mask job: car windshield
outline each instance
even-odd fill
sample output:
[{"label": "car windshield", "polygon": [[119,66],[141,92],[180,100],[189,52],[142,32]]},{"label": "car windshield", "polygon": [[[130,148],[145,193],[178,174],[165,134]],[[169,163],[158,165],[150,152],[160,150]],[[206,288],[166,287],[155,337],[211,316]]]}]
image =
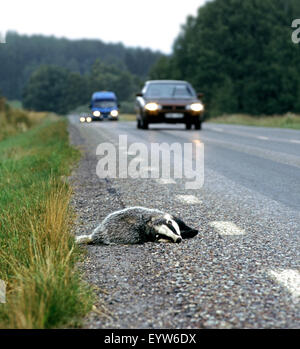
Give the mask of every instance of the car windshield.
[{"label": "car windshield", "polygon": [[172,83],[168,84],[150,84],[146,92],[146,96],[152,98],[189,98],[194,97],[194,94],[187,84],[177,84]]},{"label": "car windshield", "polygon": [[94,102],[93,106],[97,108],[109,108],[116,107],[116,101],[112,100],[98,100],[94,101]]}]

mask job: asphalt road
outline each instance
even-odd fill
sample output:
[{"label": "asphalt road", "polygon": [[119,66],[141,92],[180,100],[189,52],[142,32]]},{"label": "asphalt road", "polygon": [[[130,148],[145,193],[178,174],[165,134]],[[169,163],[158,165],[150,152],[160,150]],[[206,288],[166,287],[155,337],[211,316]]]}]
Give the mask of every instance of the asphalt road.
[{"label": "asphalt road", "polygon": [[[74,204],[79,216],[80,223],[75,233],[88,233],[109,213],[124,206],[141,206],[157,208],[181,216],[186,223],[199,229],[199,235],[178,245],[148,243],[141,246],[88,246],[88,256],[83,267],[87,280],[98,287],[99,307],[104,303],[109,315],[91,314],[86,320],[86,327],[97,328],[300,328],[300,269],[299,260],[300,206],[300,131],[215,124],[204,124],[202,131],[186,131],[182,125],[151,125],[149,130],[137,130],[133,122],[105,122],[79,125],[77,116],[69,116],[72,143],[81,146],[85,154],[78,169],[73,176],[75,192]],[[118,146],[118,135],[128,135],[128,144],[143,143],[150,149],[151,143],[204,143],[204,184],[202,188],[185,190],[186,178],[167,181],[136,178],[100,180],[96,175],[97,162],[96,149],[98,144],[108,142]],[[122,148],[122,154],[130,159],[135,157]],[[152,169],[147,167],[146,172]]]}]

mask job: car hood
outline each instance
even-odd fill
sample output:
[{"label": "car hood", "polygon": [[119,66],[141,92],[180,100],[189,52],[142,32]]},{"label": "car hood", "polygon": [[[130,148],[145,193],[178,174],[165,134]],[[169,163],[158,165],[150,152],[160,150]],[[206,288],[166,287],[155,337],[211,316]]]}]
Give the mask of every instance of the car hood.
[{"label": "car hood", "polygon": [[159,104],[166,105],[187,105],[192,103],[201,102],[199,99],[195,98],[180,98],[182,99],[176,98],[150,98],[144,97],[145,104],[146,103],[151,102],[155,102]]},{"label": "car hood", "polygon": [[119,108],[115,107],[103,108],[98,107],[94,107],[93,109],[92,107],[92,112],[97,111],[99,111],[103,113],[109,112],[113,110],[117,110]]}]

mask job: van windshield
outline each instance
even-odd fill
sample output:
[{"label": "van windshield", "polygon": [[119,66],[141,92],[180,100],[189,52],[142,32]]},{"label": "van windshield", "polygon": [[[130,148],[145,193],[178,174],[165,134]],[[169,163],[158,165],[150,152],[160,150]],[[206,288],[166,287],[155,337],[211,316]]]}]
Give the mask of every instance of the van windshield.
[{"label": "van windshield", "polygon": [[189,87],[188,85],[184,84],[150,84],[146,92],[146,96],[149,98],[189,98],[194,97],[194,93],[193,92]]},{"label": "van windshield", "polygon": [[94,100],[93,107],[100,108],[109,108],[116,107],[117,105],[116,101],[112,100],[96,100],[95,102]]}]

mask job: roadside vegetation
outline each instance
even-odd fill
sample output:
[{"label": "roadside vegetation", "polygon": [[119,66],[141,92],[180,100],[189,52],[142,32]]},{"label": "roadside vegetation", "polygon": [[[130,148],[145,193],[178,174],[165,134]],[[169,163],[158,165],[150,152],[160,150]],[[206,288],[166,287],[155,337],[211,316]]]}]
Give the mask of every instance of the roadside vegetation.
[{"label": "roadside vegetation", "polygon": [[24,112],[23,110],[11,108],[6,102],[4,98],[0,96],[0,141],[6,138],[14,135],[20,132],[24,132],[35,125],[41,122],[41,120],[45,117],[45,113],[29,112]]},{"label": "roadside vegetation", "polygon": [[300,129],[300,115],[297,115],[290,113],[282,116],[281,115],[267,116],[263,116],[255,117],[248,115],[242,115],[238,114],[230,115],[224,115],[219,117],[213,118],[207,120],[208,122],[229,124],[244,125],[253,126],[270,127],[283,128],[296,129]]},{"label": "roadside vegetation", "polygon": [[1,125],[0,130],[0,271],[0,278],[7,283],[6,304],[0,304],[0,328],[55,328],[63,326],[77,326],[80,322],[80,318],[92,308],[92,295],[90,289],[82,280],[76,266],[81,257],[81,252],[75,246],[71,231],[75,215],[70,207],[71,190],[64,179],[70,172],[70,167],[79,158],[79,153],[69,145],[66,120],[44,113],[30,113],[14,110],[7,106],[2,98],[0,114]]}]

